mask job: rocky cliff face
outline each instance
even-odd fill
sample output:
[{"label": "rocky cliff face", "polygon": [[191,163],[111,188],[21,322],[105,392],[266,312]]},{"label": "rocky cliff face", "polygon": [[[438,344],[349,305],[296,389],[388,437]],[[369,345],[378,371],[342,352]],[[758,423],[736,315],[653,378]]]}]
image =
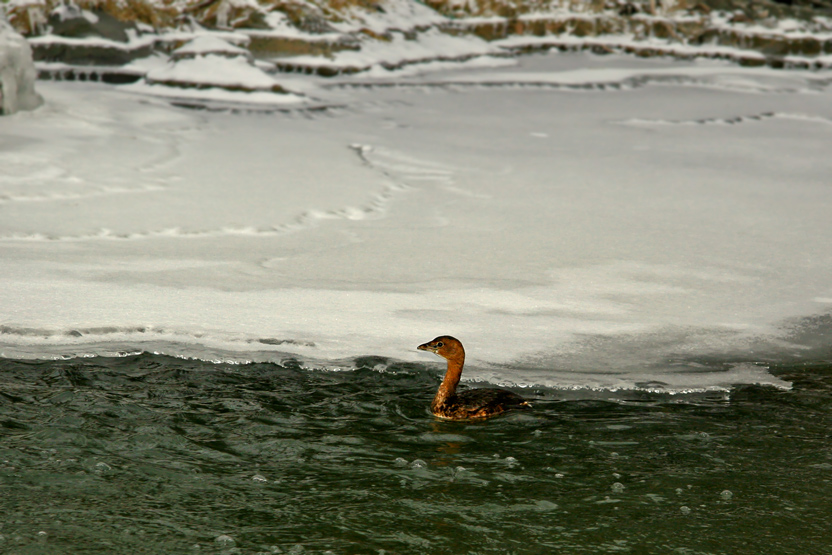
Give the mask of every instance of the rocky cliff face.
[{"label": "rocky cliff face", "polygon": [[[322,34],[336,32],[339,26],[351,23],[371,35],[376,31],[361,27],[362,19],[369,15],[387,12],[390,8],[401,13],[392,0],[2,0],[8,19],[25,37],[46,34],[50,29],[58,34],[100,32],[106,27],[113,28],[111,17],[116,21],[147,25],[155,29],[174,29],[191,20],[205,28],[273,30],[275,23],[283,23],[303,33]],[[728,12],[738,20],[765,25],[768,20],[790,18],[809,20],[817,16],[832,17],[832,0],[520,0],[427,0],[423,3],[438,13],[455,20],[473,18],[501,18],[508,22],[520,21],[524,16],[569,13],[580,15],[604,14],[608,16],[628,17],[638,14],[666,17],[683,12],[689,14],[707,14],[713,11]],[[99,24],[65,24],[67,16],[79,9],[106,16],[107,20]],[[399,21],[400,26],[407,26],[407,22]]]},{"label": "rocky cliff face", "polygon": [[[259,85],[251,90],[264,90],[260,71],[273,76],[288,72],[313,73],[325,76],[374,70],[384,71],[430,61],[460,61],[480,56],[507,55],[537,49],[589,49],[598,53],[625,51],[641,56],[718,57],[749,65],[826,68],[832,66],[832,0],[779,0],[521,0],[205,0],[0,0],[10,23],[29,40],[41,77],[129,82],[144,79],[150,73],[180,87],[189,87],[184,65],[207,68],[209,59],[229,65],[228,59],[198,57],[184,64],[172,53],[206,32],[247,51],[233,67],[257,77]],[[160,63],[183,65],[160,70]],[[192,86],[210,86],[202,81]],[[279,86],[265,88],[279,92]]]},{"label": "rocky cliff face", "polygon": [[187,22],[194,22],[204,27],[226,29],[273,29],[276,22],[285,22],[302,33],[319,34],[334,32],[336,25],[346,22],[360,22],[362,13],[385,12],[384,5],[391,2],[364,0],[335,0],[331,1],[309,0],[117,0],[74,0],[68,3],[63,0],[8,0],[4,3],[9,21],[22,33],[28,36],[44,34],[64,17],[71,16],[79,10],[108,15],[119,21],[144,24],[157,29],[174,29]]}]

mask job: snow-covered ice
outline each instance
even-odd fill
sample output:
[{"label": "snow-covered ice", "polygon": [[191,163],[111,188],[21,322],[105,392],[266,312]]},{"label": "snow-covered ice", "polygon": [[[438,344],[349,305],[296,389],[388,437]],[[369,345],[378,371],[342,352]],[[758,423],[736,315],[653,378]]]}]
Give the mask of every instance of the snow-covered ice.
[{"label": "snow-covered ice", "polygon": [[[434,362],[414,347],[442,333],[463,339],[470,359],[469,379],[569,387],[628,387],[643,383],[675,390],[755,382],[783,384],[753,362],[810,356],[829,346],[832,306],[832,188],[829,183],[832,110],[829,73],[746,68],[713,61],[687,62],[555,53],[518,58],[511,68],[445,63],[434,73],[376,71],[363,77],[307,80],[305,93],[316,101],[316,110],[191,111],[123,88],[87,83],[38,83],[47,104],[0,120],[0,352],[4,356],[47,356],[141,349],[225,360],[278,359],[290,352],[314,364],[337,366],[352,357],[369,354]],[[744,361],[717,371],[707,361]]]}]

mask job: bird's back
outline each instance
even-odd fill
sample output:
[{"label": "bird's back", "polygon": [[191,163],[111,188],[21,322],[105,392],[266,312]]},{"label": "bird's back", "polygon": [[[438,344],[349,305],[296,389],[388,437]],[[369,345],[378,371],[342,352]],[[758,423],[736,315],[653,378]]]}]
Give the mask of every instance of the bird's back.
[{"label": "bird's back", "polygon": [[441,406],[433,408],[434,414],[443,418],[456,419],[485,418],[496,415],[511,409],[530,407],[529,403],[518,395],[508,390],[500,389],[484,388],[486,389],[470,389],[454,395]]}]

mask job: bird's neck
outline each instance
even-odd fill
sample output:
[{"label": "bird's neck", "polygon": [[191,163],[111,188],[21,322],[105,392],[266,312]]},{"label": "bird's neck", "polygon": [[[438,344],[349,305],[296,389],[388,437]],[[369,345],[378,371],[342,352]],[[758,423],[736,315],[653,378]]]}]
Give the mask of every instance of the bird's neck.
[{"label": "bird's neck", "polygon": [[437,407],[446,403],[449,398],[455,395],[455,392],[460,379],[464,363],[464,354],[448,359],[447,370],[443,380],[432,403],[432,407]]}]

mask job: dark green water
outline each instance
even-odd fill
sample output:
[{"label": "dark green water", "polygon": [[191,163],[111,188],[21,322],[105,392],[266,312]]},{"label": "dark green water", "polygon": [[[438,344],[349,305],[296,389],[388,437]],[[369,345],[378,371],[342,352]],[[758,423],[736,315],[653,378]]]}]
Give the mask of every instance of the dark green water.
[{"label": "dark green water", "polygon": [[682,396],[659,396],[642,392],[616,393],[538,391],[534,409],[481,422],[438,422],[426,410],[439,377],[433,369],[371,358],[359,360],[357,371],[332,372],[304,370],[297,363],[222,365],[150,355],[43,362],[0,360],[0,554],[101,553],[331,553],[446,554],[527,553],[832,554],[832,366],[829,362],[773,367],[776,374],[795,383],[791,391],[745,386],[731,392]]}]

